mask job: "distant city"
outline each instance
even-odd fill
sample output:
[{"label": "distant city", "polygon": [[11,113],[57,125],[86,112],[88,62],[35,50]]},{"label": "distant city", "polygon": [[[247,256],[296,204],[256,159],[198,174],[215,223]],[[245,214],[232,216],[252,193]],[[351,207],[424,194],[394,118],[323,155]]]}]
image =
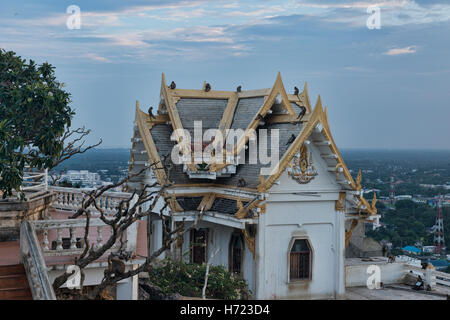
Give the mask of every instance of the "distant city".
[{"label": "distant city", "polygon": [[[126,148],[121,149],[94,149],[84,154],[78,155],[66,161],[61,165],[55,168],[53,175],[54,182],[50,179],[50,183],[67,187],[82,188],[94,188],[99,186],[112,184],[126,177],[128,170],[129,152]],[[118,187],[115,191],[122,191]]]}]

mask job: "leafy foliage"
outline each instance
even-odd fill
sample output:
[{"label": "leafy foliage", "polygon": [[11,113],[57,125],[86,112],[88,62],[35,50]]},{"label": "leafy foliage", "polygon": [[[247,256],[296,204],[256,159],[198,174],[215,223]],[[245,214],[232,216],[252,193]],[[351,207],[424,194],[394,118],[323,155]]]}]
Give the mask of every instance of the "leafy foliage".
[{"label": "leafy foliage", "polygon": [[0,49],[0,171],[1,175],[0,184],[0,189],[3,193],[3,197],[11,195],[13,190],[18,189],[22,182],[24,166],[28,166],[40,169],[51,167],[54,160],[63,151],[63,143],[60,139],[71,122],[74,113],[70,107],[70,94],[63,89],[64,84],[57,81],[54,72],[54,67],[46,62],[40,65],[31,60],[27,61],[22,59],[13,52]]},{"label": "leafy foliage", "polygon": [[380,190],[378,197],[388,196],[390,188],[390,179],[393,171],[395,175],[395,191],[396,195],[409,195],[429,197],[434,196],[440,193],[444,194],[448,192],[445,188],[441,187],[432,188],[421,186],[421,184],[443,185],[450,181],[450,150],[425,150],[421,151],[407,150],[342,150],[342,153],[348,167],[356,174],[360,168],[363,174],[363,179],[362,184],[366,189],[375,188]]},{"label": "leafy foliage", "polygon": [[[184,296],[195,297],[201,297],[204,284],[204,279],[206,271],[206,264],[197,264],[187,263],[180,261],[175,261],[171,259],[167,259],[164,264],[158,267],[154,267],[149,271],[150,281],[155,285],[160,287],[165,294],[178,293]],[[233,300],[238,299],[247,299],[250,292],[247,287],[246,281],[238,278],[228,271],[222,266],[215,266],[211,265],[209,271],[209,275],[206,293],[206,298],[225,299]]]},{"label": "leafy foliage", "polygon": [[[378,241],[385,240],[391,241],[394,247],[402,247],[408,245],[413,245],[418,241],[422,241],[423,245],[433,245],[433,234],[429,232],[431,227],[435,224],[436,214],[436,208],[423,204],[418,204],[408,200],[396,201],[395,210],[389,209],[384,209],[380,211],[381,215],[381,222],[385,225],[374,231],[370,230],[367,231],[367,236],[371,237]],[[444,219],[444,235],[450,234],[450,210],[446,207],[442,208]]]}]

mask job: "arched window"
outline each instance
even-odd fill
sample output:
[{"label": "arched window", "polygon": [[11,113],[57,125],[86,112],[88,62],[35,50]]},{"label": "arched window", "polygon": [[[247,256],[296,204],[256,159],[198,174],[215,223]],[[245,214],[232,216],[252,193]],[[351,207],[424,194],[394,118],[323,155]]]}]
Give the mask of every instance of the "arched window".
[{"label": "arched window", "polygon": [[242,275],[243,256],[244,250],[244,245],[242,235],[237,233],[233,233],[230,240],[229,251],[229,271],[233,273],[238,275]]},{"label": "arched window", "polygon": [[289,277],[291,281],[307,279],[311,279],[311,248],[307,239],[296,239],[294,242],[290,251],[289,259],[290,261],[290,270]]}]

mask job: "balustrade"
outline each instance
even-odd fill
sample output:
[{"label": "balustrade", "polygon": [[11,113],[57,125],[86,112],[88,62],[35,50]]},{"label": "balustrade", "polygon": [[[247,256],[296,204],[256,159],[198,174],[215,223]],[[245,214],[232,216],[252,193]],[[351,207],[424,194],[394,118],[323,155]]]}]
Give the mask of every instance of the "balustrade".
[{"label": "balustrade", "polygon": [[[86,219],[56,219],[54,220],[41,220],[32,222],[37,232],[41,234],[40,241],[42,251],[44,256],[49,256],[78,255],[83,251],[86,245],[84,239],[86,223]],[[107,225],[100,219],[96,218],[91,218],[89,225],[89,232],[88,236],[89,246],[94,246],[94,250],[100,248],[109,238],[111,234],[111,227]],[[117,249],[119,245],[118,242],[111,249]],[[126,234],[123,234],[123,241],[126,241]],[[136,241],[134,238],[129,241]]]},{"label": "balustrade", "polygon": [[[77,211],[81,207],[83,199],[88,196],[85,193],[90,191],[75,188],[55,187],[51,187],[50,189],[57,194],[57,198],[52,206],[57,209]],[[132,194],[131,193],[117,192],[105,192],[102,196],[97,199],[97,203],[98,207],[104,211],[106,215],[111,215],[116,213],[118,206],[121,201],[126,200],[130,198]],[[97,210],[94,206],[90,206],[90,210],[95,214],[99,214]]]}]

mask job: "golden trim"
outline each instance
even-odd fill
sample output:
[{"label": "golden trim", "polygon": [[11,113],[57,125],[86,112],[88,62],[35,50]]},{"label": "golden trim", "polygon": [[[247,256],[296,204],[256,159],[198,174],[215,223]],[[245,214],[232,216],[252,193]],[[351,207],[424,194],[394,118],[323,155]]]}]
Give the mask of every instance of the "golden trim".
[{"label": "golden trim", "polygon": [[[250,133],[256,129],[262,120],[261,121],[261,117],[264,117],[272,107],[274,103],[277,96],[281,94],[282,101],[281,103],[291,116],[295,116],[295,113],[291,105],[285,90],[282,80],[280,71],[277,76],[276,80],[269,94],[265,99],[263,104],[259,110],[257,114],[255,114],[250,123],[246,129],[242,138],[238,142],[233,151],[233,156],[237,156],[246,145],[250,137]],[[212,167],[210,170],[219,171],[230,164],[224,163]]]},{"label": "golden trim", "polygon": [[176,199],[175,193],[174,195],[173,192],[170,196],[169,200],[169,204],[172,211],[177,212],[184,212],[184,210],[181,206]]},{"label": "golden trim", "polygon": [[345,206],[346,196],[346,192],[341,192],[340,191],[338,200],[335,201],[335,211],[340,212],[345,212]]},{"label": "golden trim", "polygon": [[361,190],[362,186],[361,184],[362,180],[362,173],[360,169],[358,172],[358,174],[356,180],[356,189],[357,191]]},{"label": "golden trim", "polygon": [[[166,108],[168,112],[172,126],[176,136],[176,140],[178,143],[182,143],[182,141],[187,141],[186,137],[184,133],[184,129],[176,106],[173,100],[173,97],[171,93],[173,90],[169,89],[166,84],[164,72],[162,75],[161,87],[161,91],[165,101]],[[183,155],[188,156],[186,155],[191,155],[191,160],[192,156],[189,144],[183,143],[181,151]],[[190,171],[194,172],[197,171],[197,167],[192,163],[186,164]]]},{"label": "golden trim", "polygon": [[[377,213],[376,203],[377,201],[375,192],[374,191],[374,196],[372,200],[371,205],[364,197],[360,196],[356,196],[356,197],[359,201],[358,202],[358,211],[361,215],[361,213],[365,213],[371,215],[376,215]],[[360,208],[364,205],[365,209]]]},{"label": "golden trim", "polygon": [[258,190],[262,190],[260,191],[263,192],[267,191],[275,182],[279,178],[301,146],[304,142],[310,135],[314,129],[319,122],[323,114],[322,104],[321,106],[320,95],[310,119],[307,123],[302,129],[300,133],[282,157],[278,165],[278,168],[275,173],[270,176],[266,179],[262,178],[262,180],[265,179],[263,183],[258,185]]},{"label": "golden trim", "polygon": [[302,104],[302,106],[304,105],[307,109],[307,113],[311,113],[312,111],[309,95],[308,90],[308,86],[306,81],[304,87],[302,94],[301,92],[298,97]]},{"label": "golden trim", "polygon": [[258,206],[261,201],[259,200],[255,200],[255,201],[247,203],[244,207],[243,205],[235,214],[235,217],[239,219],[243,219],[247,217],[249,211],[254,208]]},{"label": "golden trim", "polygon": [[[141,111],[139,107],[139,103],[140,102],[136,101],[136,121],[138,128],[140,134],[149,158],[151,163],[156,163],[155,168],[152,168],[155,175],[160,185],[164,184],[167,178],[166,173],[161,163],[161,160],[156,148],[154,141],[149,128],[144,118],[149,116]],[[170,198],[169,201],[169,206],[172,211],[179,212],[183,210],[179,204],[176,199]]]},{"label": "golden trim", "polygon": [[[350,173],[332,137],[328,122],[327,109],[323,110],[320,94],[319,96],[314,109],[310,116],[308,121],[300,133],[282,157],[279,163],[277,171],[266,179],[261,176],[260,178],[260,182],[257,188],[259,192],[265,192],[272,187],[275,182],[281,175],[289,164],[299,148],[312,133],[317,124],[322,124],[322,133],[329,142],[330,140],[330,148],[333,154],[337,154],[337,163],[336,168],[342,167],[344,176],[349,182],[350,189],[359,190],[357,185]],[[371,214],[376,214],[376,209],[372,208],[367,203],[367,211]],[[362,196],[364,206],[367,202]],[[305,84],[305,90],[308,88]]]},{"label": "golden trim", "polygon": [[216,197],[217,196],[213,193],[208,193],[210,194],[205,195],[201,202],[197,208],[198,211],[207,211],[211,208]]},{"label": "golden trim", "polygon": [[176,89],[172,90],[168,89],[171,91],[171,95],[178,98],[195,99],[229,99],[234,93],[235,92],[228,91],[224,91],[212,90],[208,92],[204,91],[204,89],[202,90],[184,89]]},{"label": "golden trim", "polygon": [[169,122],[170,121],[170,117],[167,115],[158,115],[153,118],[151,118],[148,114],[144,113],[143,114],[144,119],[145,117],[145,121],[150,129],[155,125],[160,124],[165,124]]},{"label": "golden trim", "polygon": [[[148,127],[146,122],[143,118],[144,113],[140,110],[138,101],[136,101],[136,122],[138,129],[146,150],[151,163],[156,163],[156,168],[152,168],[157,179],[159,184],[163,185],[166,180],[166,174],[161,164],[161,160],[156,148],[154,141],[150,133],[150,129]],[[159,167],[161,169],[155,169]]]}]

